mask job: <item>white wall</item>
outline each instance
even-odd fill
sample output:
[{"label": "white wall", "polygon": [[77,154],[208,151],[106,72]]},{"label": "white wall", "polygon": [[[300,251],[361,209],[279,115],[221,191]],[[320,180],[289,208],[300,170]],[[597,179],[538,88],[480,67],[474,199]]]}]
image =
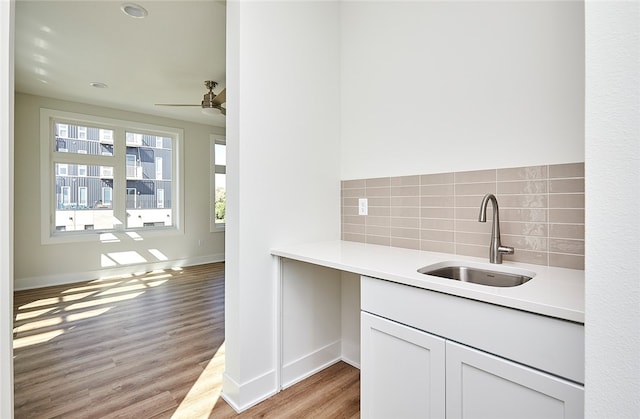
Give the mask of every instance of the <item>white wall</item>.
[{"label": "white wall", "polygon": [[[210,179],[209,175],[210,159],[210,134],[224,134],[224,128],[201,125],[188,122],[172,120],[24,94],[16,94],[15,115],[15,206],[18,210],[15,215],[15,289],[30,288],[91,279],[116,273],[131,272],[158,267],[195,264],[224,260],[224,233],[210,233],[209,217]],[[40,140],[39,123],[41,107],[58,110],[180,128],[184,130],[184,234],[169,236],[157,236],[140,232],[143,240],[135,241],[124,234],[119,235],[120,243],[100,243],[97,239],[92,242],[61,244],[41,244],[40,207]],[[106,269],[102,266],[101,255],[106,252],[136,251],[149,262],[142,265],[124,265]],[[148,249],[157,249],[167,257],[168,261],[159,261],[149,254]]]},{"label": "white wall", "polygon": [[584,32],[583,3],[579,1],[487,1],[359,2],[346,1],[342,3],[341,112],[342,179],[365,178],[584,161],[584,122],[583,111],[584,89]]},{"label": "white wall", "polygon": [[229,94],[227,104],[227,145],[228,151],[226,313],[226,368],[223,385],[223,397],[238,409],[243,409],[276,391],[278,380],[276,369],[276,286],[270,249],[276,246],[299,242],[339,238],[339,107],[337,93],[339,82],[339,8],[336,2],[281,2],[275,1],[257,2],[231,1],[227,4],[227,83]]},{"label": "white wall", "polygon": [[640,201],[640,1],[629,1],[588,1],[586,5],[586,183],[586,391],[586,418],[640,418],[640,219],[639,215]]},{"label": "white wall", "polygon": [[14,88],[13,69],[13,64],[14,3],[2,0],[0,4],[0,418],[13,418],[13,365],[12,361],[13,333],[13,192],[13,92]]}]

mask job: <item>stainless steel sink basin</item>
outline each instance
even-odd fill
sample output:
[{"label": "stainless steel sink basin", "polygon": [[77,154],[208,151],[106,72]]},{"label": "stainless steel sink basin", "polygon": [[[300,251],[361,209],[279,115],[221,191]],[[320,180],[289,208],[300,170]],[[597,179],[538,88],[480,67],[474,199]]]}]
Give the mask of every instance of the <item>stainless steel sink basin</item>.
[{"label": "stainless steel sink basin", "polygon": [[418,272],[428,275],[436,276],[449,279],[496,287],[512,287],[524,284],[535,276],[535,273],[527,271],[515,269],[503,270],[498,271],[486,268],[482,266],[473,266],[463,263],[442,263],[428,266],[418,269]]}]

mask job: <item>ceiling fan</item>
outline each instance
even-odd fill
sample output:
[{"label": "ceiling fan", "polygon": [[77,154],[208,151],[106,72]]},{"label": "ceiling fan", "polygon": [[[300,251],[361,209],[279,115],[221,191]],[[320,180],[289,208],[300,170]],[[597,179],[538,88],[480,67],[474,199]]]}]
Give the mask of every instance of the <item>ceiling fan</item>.
[{"label": "ceiling fan", "polygon": [[224,115],[226,115],[226,108],[221,105],[226,102],[226,88],[224,89],[218,94],[213,93],[213,89],[219,84],[217,82],[209,80],[205,80],[204,84],[209,91],[204,94],[201,104],[154,104],[157,106],[201,106],[204,113],[209,113],[215,109],[219,110]]}]

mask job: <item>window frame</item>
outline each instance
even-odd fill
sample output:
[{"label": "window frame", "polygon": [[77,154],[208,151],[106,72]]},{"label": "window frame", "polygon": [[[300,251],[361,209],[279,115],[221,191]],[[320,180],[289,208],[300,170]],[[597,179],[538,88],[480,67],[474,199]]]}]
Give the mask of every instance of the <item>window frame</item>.
[{"label": "window frame", "polygon": [[226,174],[226,165],[217,165],[215,158],[215,147],[217,144],[226,146],[226,137],[221,135],[210,135],[210,232],[216,232],[225,231],[226,223],[215,223],[215,197],[216,189],[215,174]]},{"label": "window frame", "polygon": [[[40,178],[41,200],[41,244],[50,244],[99,240],[101,233],[123,234],[132,231],[151,236],[184,234],[184,166],[183,161],[184,151],[184,129],[178,128],[71,112],[40,108],[40,152],[41,174]],[[127,185],[126,174],[126,140],[125,135],[126,131],[146,134],[172,137],[172,172],[171,193],[172,226],[150,228],[126,227],[126,189]],[[114,229],[61,231],[56,230],[55,222],[57,205],[55,163],[113,167],[113,185],[111,193],[113,216],[122,222],[114,224]],[[100,143],[114,144],[114,151],[112,155],[96,155],[77,153],[63,153],[55,151],[55,123],[89,126],[100,129]],[[103,139],[102,130],[113,130],[113,138]],[[100,192],[104,202],[104,186]]]}]

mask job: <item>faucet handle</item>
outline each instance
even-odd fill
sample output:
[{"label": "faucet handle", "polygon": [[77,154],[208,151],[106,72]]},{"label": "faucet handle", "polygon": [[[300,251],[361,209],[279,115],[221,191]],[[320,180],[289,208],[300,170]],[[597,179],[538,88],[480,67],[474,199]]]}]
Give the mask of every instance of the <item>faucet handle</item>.
[{"label": "faucet handle", "polygon": [[514,254],[514,248],[512,247],[500,245],[497,250],[499,252],[497,253],[506,254]]}]

